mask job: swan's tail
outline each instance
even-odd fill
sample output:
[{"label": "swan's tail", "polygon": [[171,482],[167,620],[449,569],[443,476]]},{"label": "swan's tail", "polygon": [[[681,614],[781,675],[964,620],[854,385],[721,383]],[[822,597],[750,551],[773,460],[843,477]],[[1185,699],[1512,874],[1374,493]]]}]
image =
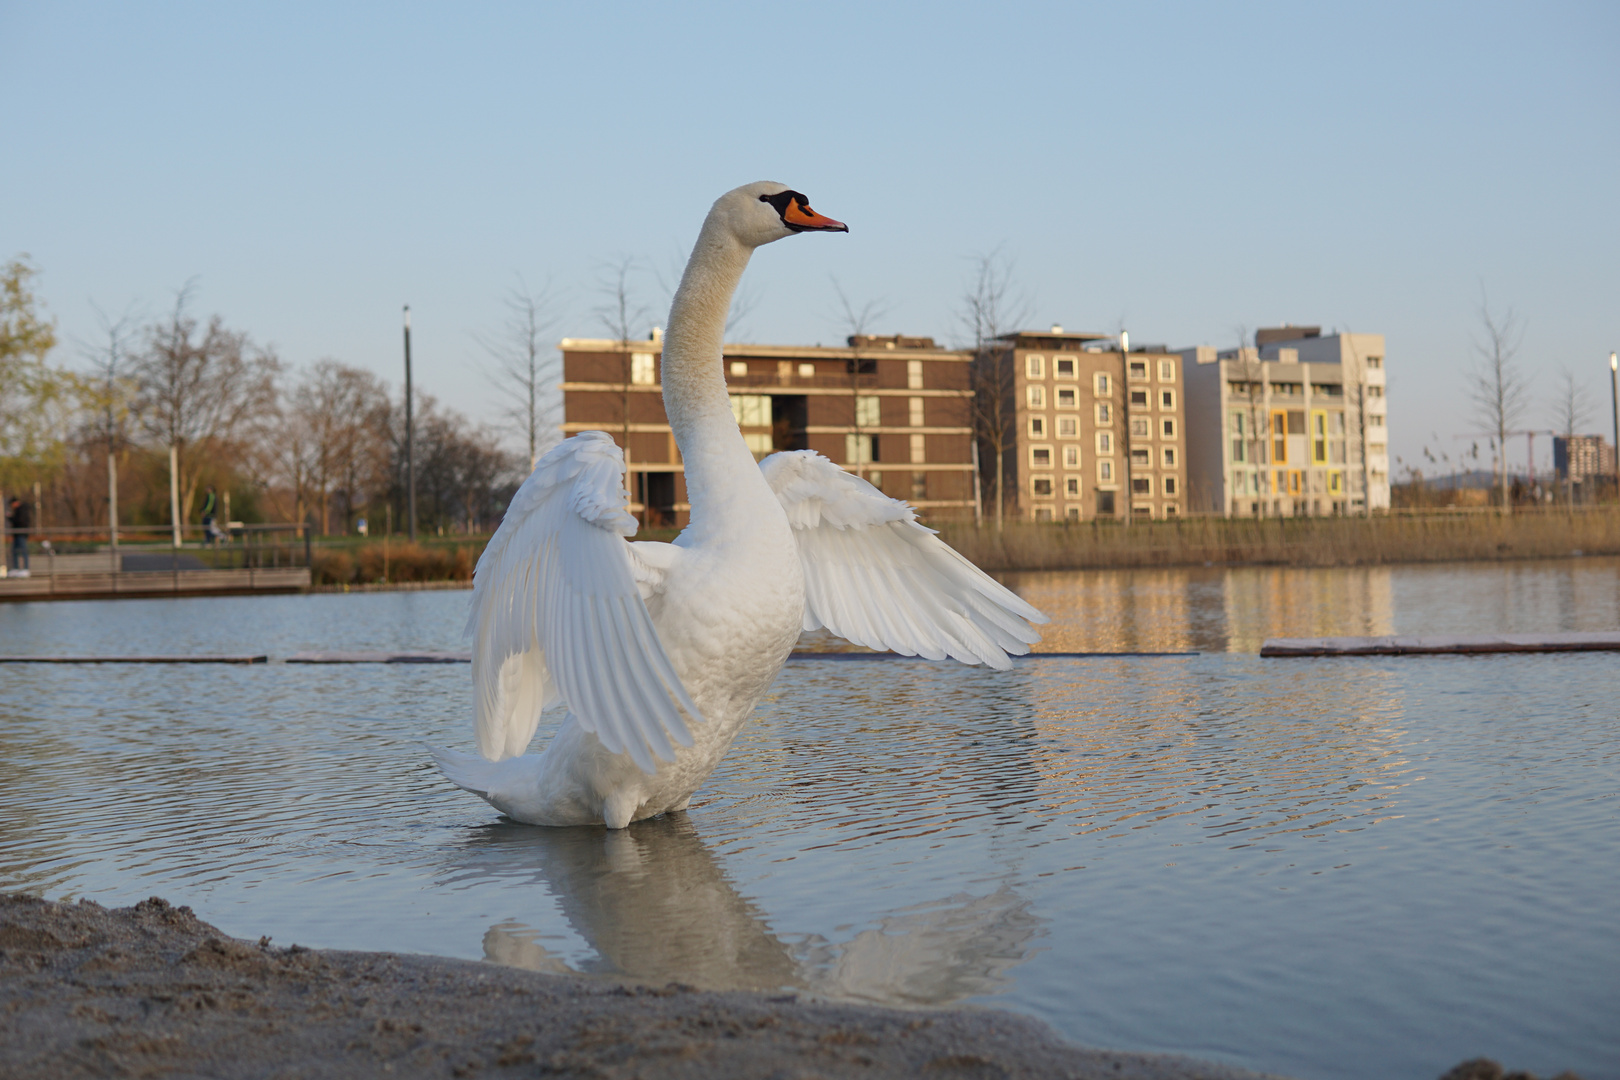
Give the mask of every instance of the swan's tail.
[{"label": "swan's tail", "polygon": [[464,789],[488,800],[497,783],[502,763],[490,761],[479,755],[461,753],[438,747],[429,746],[428,749],[441,771],[451,782]]}]

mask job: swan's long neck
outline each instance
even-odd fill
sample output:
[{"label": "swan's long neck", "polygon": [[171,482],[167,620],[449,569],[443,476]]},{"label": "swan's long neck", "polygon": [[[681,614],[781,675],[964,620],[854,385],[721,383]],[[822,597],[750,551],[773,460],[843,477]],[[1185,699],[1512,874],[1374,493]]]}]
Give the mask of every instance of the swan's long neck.
[{"label": "swan's long neck", "polygon": [[692,526],[696,533],[714,525],[738,499],[760,494],[754,489],[768,490],[732,414],[722,369],[724,331],[731,300],[753,251],[737,240],[716,212],[711,212],[701,231],[673,301],[663,349],[662,378],[665,409],[683,459]]}]

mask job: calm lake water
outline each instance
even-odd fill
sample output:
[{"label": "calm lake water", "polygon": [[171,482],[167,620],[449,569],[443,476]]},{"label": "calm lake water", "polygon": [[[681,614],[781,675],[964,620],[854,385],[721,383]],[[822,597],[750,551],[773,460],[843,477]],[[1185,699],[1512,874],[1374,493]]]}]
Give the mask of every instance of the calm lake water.
[{"label": "calm lake water", "polygon": [[[1082,1044],[1191,1054],[1304,1078],[1429,1077],[1481,1053],[1545,1075],[1571,1067],[1589,1080],[1620,1076],[1620,655],[1260,660],[1265,636],[1620,628],[1620,559],[1557,562],[1354,570],[1225,569],[1013,575],[1009,583],[1055,617],[1043,647],[1054,651],[1198,650],[1198,657],[1023,660],[1008,673],[905,660],[794,662],[689,812],[616,832],[518,827],[437,776],[422,743],[471,748],[467,666],[0,667],[0,887],[119,905],[160,894],[237,935],[322,947],[414,951],[711,987],[793,988],[831,997],[904,1005],[990,1005],[1036,1015]],[[0,605],[0,652],[289,652],[315,648],[460,648],[466,592]]]}]

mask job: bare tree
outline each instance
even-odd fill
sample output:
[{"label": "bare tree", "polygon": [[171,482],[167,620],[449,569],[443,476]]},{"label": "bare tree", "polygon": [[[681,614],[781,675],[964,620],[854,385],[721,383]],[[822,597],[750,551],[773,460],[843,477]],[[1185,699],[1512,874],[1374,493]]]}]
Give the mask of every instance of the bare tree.
[{"label": "bare tree", "polygon": [[301,508],[318,514],[321,534],[330,534],[331,501],[340,489],[344,495],[344,532],[348,531],[355,506],[366,504],[365,490],[378,457],[382,434],[375,422],[388,389],[373,373],[326,358],[313,365],[294,389],[280,428],[274,433],[278,442],[287,435],[286,476],[299,494]]},{"label": "bare tree", "polygon": [[129,365],[136,348],[140,318],[133,304],[115,319],[92,302],[98,323],[99,341],[79,343],[79,351],[90,367],[97,410],[94,432],[105,442],[108,454],[114,454],[126,440],[125,424],[134,391],[129,375]]},{"label": "bare tree", "polygon": [[998,532],[1004,525],[1006,454],[1016,443],[1016,419],[1014,354],[1012,344],[998,339],[1029,318],[1028,298],[1014,291],[1011,266],[998,249],[973,256],[967,286],[961,298],[957,316],[963,335],[974,352],[969,366],[974,439],[989,449],[993,459],[994,519]]},{"label": "bare tree", "polygon": [[1566,367],[1560,367],[1559,376],[1553,406],[1556,429],[1563,433],[1566,443],[1566,465],[1564,481],[1566,502],[1573,502],[1573,478],[1570,474],[1568,457],[1572,448],[1572,441],[1578,429],[1585,425],[1591,418],[1591,406],[1586,394],[1586,389],[1577,380],[1573,372]]},{"label": "bare tree", "polygon": [[842,288],[836,277],[829,276],[839,307],[834,317],[845,334],[846,343],[857,352],[848,362],[847,368],[851,390],[853,445],[854,453],[847,455],[853,459],[856,475],[864,475],[870,456],[863,451],[861,434],[862,404],[859,392],[861,375],[876,369],[866,369],[867,362],[860,357],[861,339],[870,335],[877,322],[892,311],[892,305],[884,298],[876,298],[856,307]]},{"label": "bare tree", "polygon": [[254,346],[246,333],[227,330],[217,315],[201,331],[188,309],[193,287],[189,284],[177,292],[174,307],[165,321],[147,328],[145,349],[131,357],[130,372],[136,392],[134,411],[144,432],[161,445],[175,448],[178,463],[182,522],[188,517],[202,474],[244,452],[260,422],[274,413],[276,401],[274,378],[282,366],[271,351]]},{"label": "bare tree", "polygon": [[619,347],[618,359],[621,363],[621,442],[626,462],[626,478],[632,502],[644,502],[633,469],[630,443],[631,423],[631,391],[634,375],[631,345],[638,328],[645,325],[650,319],[648,308],[633,295],[629,279],[636,268],[635,260],[628,256],[622,256],[602,266],[596,289],[602,301],[594,308],[599,321]]},{"label": "bare tree", "polygon": [[1514,364],[1522,336],[1522,327],[1510,308],[1504,313],[1493,312],[1487,297],[1482,295],[1478,313],[1482,336],[1475,339],[1474,346],[1478,361],[1469,381],[1477,418],[1488,432],[1493,432],[1498,450],[1498,472],[1503,514],[1511,512],[1506,459],[1507,436],[1518,426],[1527,404],[1527,383]]},{"label": "bare tree", "polygon": [[[1264,406],[1264,364],[1259,358],[1259,347],[1249,345],[1250,331],[1248,326],[1241,324],[1233,328],[1237,345],[1233,355],[1244,382],[1248,430],[1241,435],[1249,465],[1254,466],[1256,479],[1263,484],[1269,483],[1268,470],[1262,467],[1268,464],[1269,441],[1268,420]],[[1266,516],[1266,501],[1263,497],[1256,500],[1261,518]],[[1231,388],[1222,388],[1223,393],[1229,393]]]},{"label": "bare tree", "polygon": [[507,415],[526,442],[531,472],[539,456],[554,441],[560,427],[561,402],[554,385],[560,382],[560,360],[544,340],[557,321],[554,313],[555,297],[549,281],[537,290],[531,290],[520,275],[518,286],[510,290],[503,300],[509,316],[500,331],[492,336],[474,335],[495,366],[486,374],[507,400]]}]

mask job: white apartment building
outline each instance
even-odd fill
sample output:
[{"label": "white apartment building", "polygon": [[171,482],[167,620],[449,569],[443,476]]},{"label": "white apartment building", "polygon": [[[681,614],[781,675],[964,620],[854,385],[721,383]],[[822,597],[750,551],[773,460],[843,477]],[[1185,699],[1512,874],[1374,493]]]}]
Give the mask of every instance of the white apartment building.
[{"label": "white apartment building", "polygon": [[1382,334],[1321,334],[1319,328],[1288,326],[1257,331],[1254,346],[1222,351],[1206,346],[1183,350],[1190,509],[1233,516],[1302,516],[1360,514],[1390,506],[1387,403]]}]

